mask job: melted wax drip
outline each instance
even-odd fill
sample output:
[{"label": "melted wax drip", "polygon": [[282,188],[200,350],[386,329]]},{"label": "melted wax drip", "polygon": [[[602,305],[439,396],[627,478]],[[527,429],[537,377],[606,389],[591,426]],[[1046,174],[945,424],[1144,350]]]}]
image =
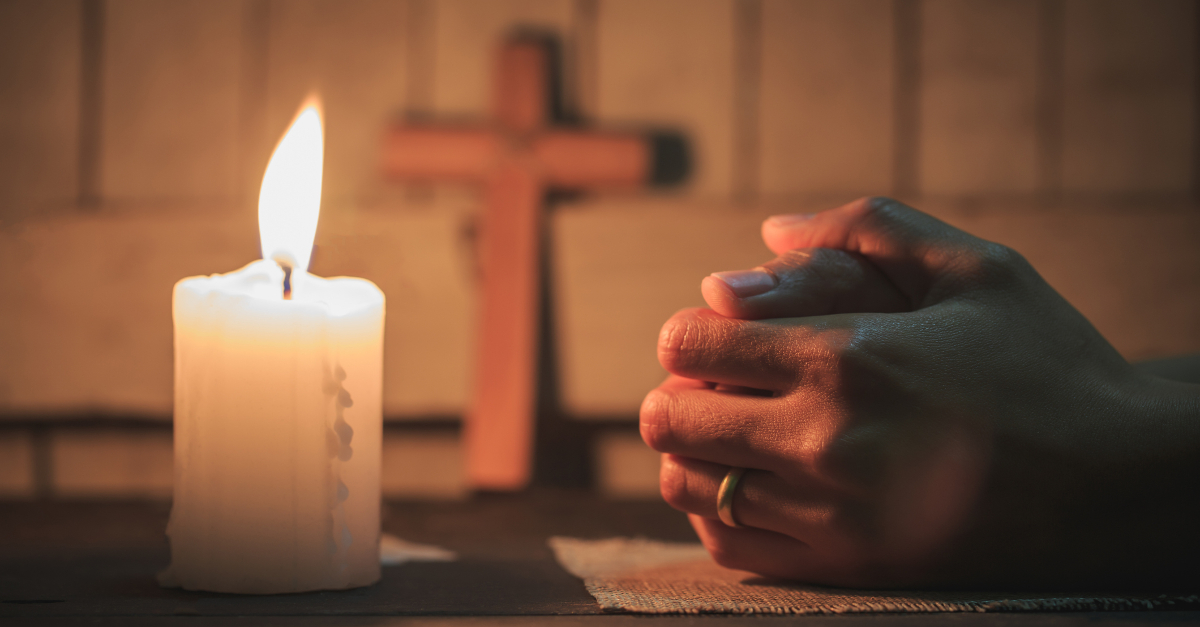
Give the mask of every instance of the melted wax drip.
[{"label": "melted wax drip", "polygon": [[348,461],[352,456],[353,450],[350,445],[353,437],[353,429],[344,419],[344,410],[353,406],[353,401],[349,393],[340,383],[346,379],[346,372],[338,365],[333,373],[336,380],[327,381],[326,388],[326,393],[336,397],[336,418],[332,428],[327,435],[330,456],[335,457],[341,461]]},{"label": "melted wax drip", "polygon": [[292,300],[292,291],[291,278],[293,269],[291,265],[281,262],[279,262],[284,272],[283,287],[283,300]]},{"label": "melted wax drip", "polygon": [[[341,384],[347,378],[344,369],[339,365],[334,368],[332,376],[326,379],[325,393],[334,398],[336,417],[332,426],[327,432],[327,446],[330,457],[342,462],[350,460],[353,454],[351,443],[354,431],[344,418],[344,410],[353,406],[353,401],[349,393]],[[333,473],[334,484],[330,495],[332,508],[330,514],[333,529],[340,527],[329,540],[329,550],[331,555],[349,548],[353,539],[349,529],[345,524],[345,513],[342,505],[349,497],[349,490],[340,477],[340,470],[335,462]],[[346,568],[347,564],[343,562],[340,566],[341,571]]]}]

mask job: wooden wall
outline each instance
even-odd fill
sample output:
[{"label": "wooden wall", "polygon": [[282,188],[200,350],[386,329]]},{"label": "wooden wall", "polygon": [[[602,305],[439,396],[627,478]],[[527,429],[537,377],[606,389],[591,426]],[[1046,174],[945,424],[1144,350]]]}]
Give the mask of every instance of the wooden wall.
[{"label": "wooden wall", "polygon": [[[470,234],[477,201],[472,189],[396,185],[377,174],[378,143],[387,121],[409,114],[469,119],[486,113],[491,49],[499,37],[518,24],[552,29],[565,39],[567,100],[590,119],[605,124],[655,124],[684,130],[696,151],[695,174],[682,189],[643,195],[586,198],[556,207],[552,224],[556,303],[564,402],[569,413],[586,420],[631,417],[645,392],[662,377],[653,349],[659,323],[678,308],[699,303],[698,281],[711,271],[756,265],[768,256],[757,238],[759,220],[773,213],[824,208],[866,194],[894,194],[955,224],[1020,250],[1132,360],[1200,351],[1200,212],[1197,208],[1198,10],[1189,0],[207,0],[0,0],[0,340],[0,417],[32,419],[94,415],[166,418],[171,408],[170,288],[179,277],[233,270],[258,256],[254,201],[269,152],[306,93],[319,91],[328,114],[325,192],[313,272],[370,277],[389,295],[384,410],[394,420],[456,418],[467,395],[475,285]],[[37,446],[3,441],[16,452]]]}]

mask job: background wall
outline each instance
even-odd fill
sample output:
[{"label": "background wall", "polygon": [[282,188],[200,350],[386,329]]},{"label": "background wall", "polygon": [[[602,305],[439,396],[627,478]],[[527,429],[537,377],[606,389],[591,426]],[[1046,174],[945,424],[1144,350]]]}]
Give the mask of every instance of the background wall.
[{"label": "background wall", "polygon": [[1186,0],[173,0],[0,0],[0,367],[0,474],[0,492],[12,495],[168,495],[171,439],[163,425],[171,412],[170,286],[181,277],[234,270],[258,256],[255,198],[268,155],[306,93],[320,91],[328,118],[325,186],[314,273],[369,277],[388,294],[384,413],[400,425],[389,431],[384,484],[392,495],[461,496],[455,423],[466,399],[475,293],[471,232],[478,201],[472,188],[396,185],[378,174],[380,138],[389,121],[415,115],[470,119],[487,115],[492,47],[514,25],[553,29],[564,38],[567,102],[595,123],[663,125],[684,130],[695,149],[696,169],[685,187],[667,192],[581,198],[555,206],[552,219],[554,288],[563,402],[568,415],[605,426],[595,440],[600,486],[617,495],[653,492],[656,463],[629,426],[643,394],[663,377],[653,348],[659,324],[678,308],[700,303],[698,281],[711,271],[757,265],[770,256],[757,237],[759,221],[772,213],[822,209],[867,194],[892,194],[967,230],[1018,249],[1131,360],[1200,351],[1200,251],[1197,4]]}]

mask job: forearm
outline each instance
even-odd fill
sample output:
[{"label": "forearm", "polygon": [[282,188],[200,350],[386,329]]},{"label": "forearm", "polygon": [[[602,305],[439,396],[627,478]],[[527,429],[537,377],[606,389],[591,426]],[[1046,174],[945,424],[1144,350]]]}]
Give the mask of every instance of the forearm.
[{"label": "forearm", "polygon": [[1132,410],[1121,417],[1124,455],[1115,464],[1097,464],[1091,477],[1084,477],[1078,496],[1081,507],[1072,517],[1070,538],[1079,559],[1081,577],[1094,578],[1097,584],[1125,588],[1193,588],[1200,584],[1200,504],[1200,385],[1177,382],[1150,376],[1139,377]]}]

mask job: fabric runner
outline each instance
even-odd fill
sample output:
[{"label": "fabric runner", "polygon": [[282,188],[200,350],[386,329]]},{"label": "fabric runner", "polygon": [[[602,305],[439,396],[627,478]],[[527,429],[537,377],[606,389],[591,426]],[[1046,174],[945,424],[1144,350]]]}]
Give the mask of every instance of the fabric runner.
[{"label": "fabric runner", "polygon": [[1038,593],[871,591],[825,588],[770,580],[751,573],[723,568],[710,559],[701,544],[663,542],[643,539],[615,538],[595,541],[556,536],[548,541],[562,567],[583,580],[588,591],[605,611],[645,613],[820,614],[883,612],[1078,611],[1164,609],[1200,603],[1199,595],[1093,595]]}]

